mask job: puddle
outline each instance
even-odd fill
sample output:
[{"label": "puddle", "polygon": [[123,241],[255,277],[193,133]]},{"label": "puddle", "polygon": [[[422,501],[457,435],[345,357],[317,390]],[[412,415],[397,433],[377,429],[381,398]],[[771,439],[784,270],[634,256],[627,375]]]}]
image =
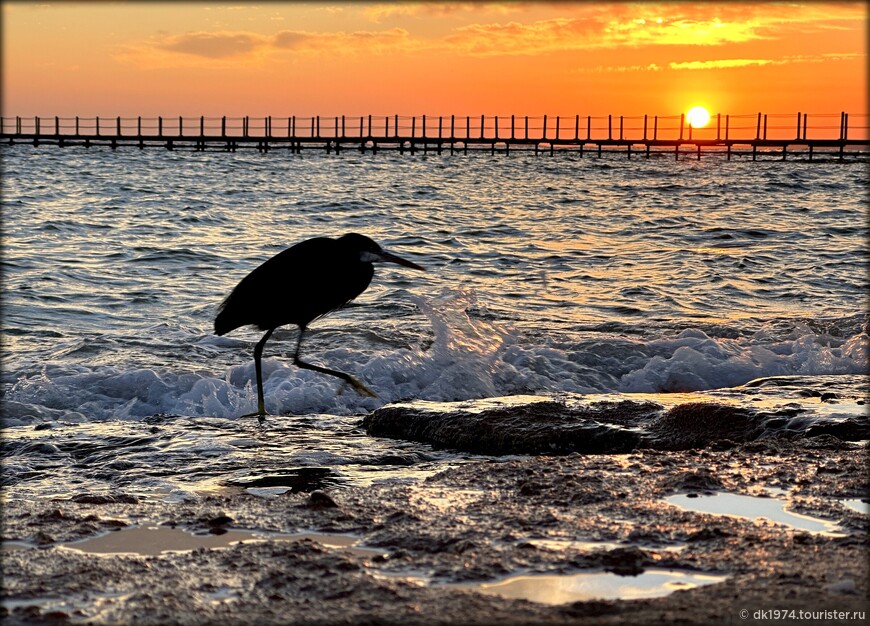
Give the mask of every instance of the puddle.
[{"label": "puddle", "polygon": [[[563,551],[571,549],[586,552],[603,551],[607,551],[620,548],[625,548],[636,544],[601,541],[586,541],[562,539],[528,539],[524,543],[540,548],[553,551]],[[687,546],[677,544],[647,548],[654,551],[677,552],[684,550]]]},{"label": "puddle", "polygon": [[858,498],[854,498],[852,499],[846,499],[840,500],[840,503],[854,511],[866,515],[870,515],[870,501]]},{"label": "puddle", "polygon": [[369,558],[385,554],[384,551],[359,546],[360,538],[352,535],[312,533],[287,534],[262,531],[228,530],[222,534],[194,534],[183,529],[153,526],[144,526],[124,529],[84,540],[62,544],[63,548],[85,552],[90,554],[152,556],[175,552],[191,551],[199,548],[212,549],[226,548],[234,544],[248,542],[260,542],[270,540],[295,541],[310,539],[328,548],[343,549],[355,554]]},{"label": "puddle", "polygon": [[755,520],[761,518],[799,530],[831,536],[845,536],[840,527],[835,523],[822,519],[785,510],[786,503],[779,499],[726,493],[718,493],[711,495],[702,495],[690,497],[686,494],[678,494],[663,499],[667,503],[689,511]]},{"label": "puddle", "polygon": [[481,593],[511,599],[521,599],[552,605],[596,599],[607,600],[619,599],[623,600],[662,597],[677,591],[723,582],[728,576],[720,575],[700,574],[670,570],[650,569],[636,576],[621,576],[607,572],[589,572],[570,575],[532,575],[511,577],[498,582],[469,585],[463,584],[463,588],[469,588]]}]

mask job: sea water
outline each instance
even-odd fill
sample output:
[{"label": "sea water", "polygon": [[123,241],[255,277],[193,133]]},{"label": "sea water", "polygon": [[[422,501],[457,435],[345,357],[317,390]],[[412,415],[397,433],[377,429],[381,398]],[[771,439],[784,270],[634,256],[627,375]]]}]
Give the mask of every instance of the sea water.
[{"label": "sea water", "polygon": [[[302,352],[307,361],[354,374],[379,395],[365,398],[332,377],[292,366],[297,329],[280,328],[266,346],[264,360],[266,409],[290,429],[306,422],[307,447],[330,452],[311,461],[327,465],[368,446],[362,435],[347,437],[360,415],[397,400],[453,401],[521,394],[663,393],[727,389],[769,376],[828,377],[866,375],[868,368],[867,270],[868,266],[867,166],[861,163],[644,159],[609,156],[455,155],[226,153],[19,146],[2,146],[2,257],[3,425],[21,427],[185,419],[237,436],[238,417],[257,408],[252,349],[262,333],[245,327],[220,338],[212,333],[216,308],[239,280],[267,258],[305,238],[359,232],[428,270],[423,273],[392,265],[378,265],[371,287],[349,306],[311,324]],[[278,293],[294,290],[294,275],[286,275],[257,305],[271,307]]]}]

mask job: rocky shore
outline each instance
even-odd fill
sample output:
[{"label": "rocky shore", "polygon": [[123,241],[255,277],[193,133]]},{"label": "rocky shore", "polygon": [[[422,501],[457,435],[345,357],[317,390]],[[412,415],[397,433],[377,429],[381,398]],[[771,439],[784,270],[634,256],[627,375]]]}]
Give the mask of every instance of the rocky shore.
[{"label": "rocky shore", "polygon": [[[868,599],[868,515],[846,502],[867,502],[867,441],[851,442],[830,434],[738,442],[714,438],[704,446],[674,451],[636,447],[628,453],[506,457],[463,463],[422,480],[396,481],[262,497],[235,486],[182,504],[140,497],[133,493],[70,493],[69,497],[35,500],[7,498],[4,508],[3,622],[7,624],[82,623],[139,624],[626,624],[633,623],[738,624],[770,623],[770,610],[794,611],[776,624],[859,623],[856,619],[806,621],[799,612],[870,611]],[[492,595],[481,586],[511,577],[600,573],[627,584],[654,570],[708,575],[716,584],[674,590],[655,598],[585,598],[554,604]],[[186,532],[191,537],[218,537],[242,528],[262,532],[261,540],[146,555],[132,541],[126,553],[95,554],[72,541],[149,526]],[[828,532],[810,531],[750,516],[708,514],[682,508],[664,500],[675,494],[704,495],[721,492],[781,500],[790,512],[829,522]],[[357,537],[354,548],[329,547],[315,538],[290,539],[275,534],[304,531]]]}]

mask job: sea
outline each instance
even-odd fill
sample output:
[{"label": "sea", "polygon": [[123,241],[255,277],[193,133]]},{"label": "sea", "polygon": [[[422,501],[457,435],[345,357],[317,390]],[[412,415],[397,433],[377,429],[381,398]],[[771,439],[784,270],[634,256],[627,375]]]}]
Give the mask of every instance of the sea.
[{"label": "sea", "polygon": [[[443,404],[521,396],[633,398],[691,393],[733,394],[764,379],[784,380],[817,396],[834,385],[841,398],[864,405],[868,368],[868,168],[866,162],[728,161],[711,154],[700,160],[568,154],[410,154],[207,152],[14,145],[2,147],[2,364],[3,484],[22,497],[52,497],[73,492],[126,491],[149,497],[185,499],[243,483],[254,472],[326,468],[335,484],[412,479],[476,457],[412,442],[369,437],[360,427],[362,417],[389,403],[426,401]],[[378,394],[367,398],[335,378],[293,367],[297,328],[277,330],[264,351],[266,422],[240,417],[257,409],[252,350],[262,333],[245,327],[218,338],[212,331],[217,307],[239,280],[269,257],[306,238],[359,232],[426,269],[423,273],[393,265],[378,265],[370,288],[349,305],[311,324],[302,353],[308,362],[351,373]],[[258,304],[271,307],[277,294],[294,289],[294,275],[286,275]],[[770,402],[790,402],[772,387]]]}]

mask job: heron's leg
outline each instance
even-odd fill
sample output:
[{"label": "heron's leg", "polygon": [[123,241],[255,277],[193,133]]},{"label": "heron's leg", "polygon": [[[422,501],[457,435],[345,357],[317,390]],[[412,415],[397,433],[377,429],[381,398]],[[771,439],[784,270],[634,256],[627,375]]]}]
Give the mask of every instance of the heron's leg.
[{"label": "heron's leg", "polygon": [[306,327],[300,325],[300,331],[296,349],[294,356],[294,364],[298,367],[337,377],[343,380],[352,386],[361,395],[378,398],[377,394],[351,375],[346,373],[314,365],[301,361],[299,357],[303,337]]},{"label": "heron's leg", "polygon": [[255,346],[254,353],[255,366],[258,398],[258,409],[256,413],[246,414],[241,417],[250,417],[257,416],[261,424],[265,419],[266,411],[265,411],[261,361],[263,349],[265,344],[272,334],[275,329],[269,329]]}]

